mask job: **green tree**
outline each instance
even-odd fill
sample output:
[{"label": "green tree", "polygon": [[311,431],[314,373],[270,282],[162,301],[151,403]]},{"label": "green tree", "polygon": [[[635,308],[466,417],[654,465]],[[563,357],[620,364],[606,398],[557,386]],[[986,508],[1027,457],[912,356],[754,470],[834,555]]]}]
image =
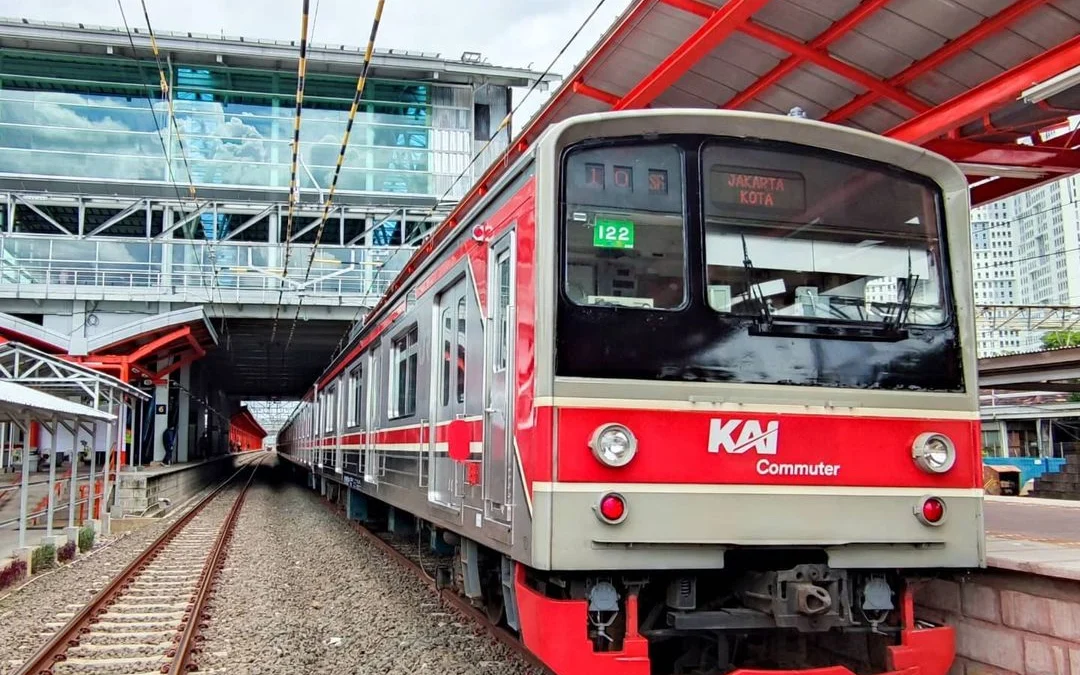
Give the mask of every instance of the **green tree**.
[{"label": "green tree", "polygon": [[1042,339],[1044,349],[1052,349],[1066,347],[1080,347],[1080,331],[1052,331],[1044,335]]}]

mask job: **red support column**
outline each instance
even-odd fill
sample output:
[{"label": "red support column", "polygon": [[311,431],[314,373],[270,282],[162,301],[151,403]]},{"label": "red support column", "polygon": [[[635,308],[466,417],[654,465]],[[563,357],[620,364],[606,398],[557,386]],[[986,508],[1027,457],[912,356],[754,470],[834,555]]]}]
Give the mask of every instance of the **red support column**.
[{"label": "red support column", "polygon": [[919,144],[937,137],[977,118],[1005,102],[1016,99],[1025,89],[1059,74],[1080,63],[1080,36],[1076,36],[1058,46],[928,111],[888,131],[885,135],[898,140]]},{"label": "red support column", "polygon": [[614,106],[615,110],[637,109],[646,107],[651,103],[748,20],[755,13],[767,4],[770,0],[729,0],[726,4],[715,10],[699,29],[694,33]]}]

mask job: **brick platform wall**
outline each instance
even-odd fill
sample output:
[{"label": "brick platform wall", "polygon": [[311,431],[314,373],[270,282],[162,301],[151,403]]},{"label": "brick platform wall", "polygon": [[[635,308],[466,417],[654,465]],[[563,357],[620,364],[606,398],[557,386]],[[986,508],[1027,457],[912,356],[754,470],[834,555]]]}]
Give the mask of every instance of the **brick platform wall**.
[{"label": "brick platform wall", "polygon": [[957,658],[950,675],[1003,675],[1010,673],[1025,675],[1080,675],[1080,582],[1007,572],[988,571],[976,573],[956,580],[934,580],[921,587],[916,594],[918,617],[949,624],[955,628]]}]

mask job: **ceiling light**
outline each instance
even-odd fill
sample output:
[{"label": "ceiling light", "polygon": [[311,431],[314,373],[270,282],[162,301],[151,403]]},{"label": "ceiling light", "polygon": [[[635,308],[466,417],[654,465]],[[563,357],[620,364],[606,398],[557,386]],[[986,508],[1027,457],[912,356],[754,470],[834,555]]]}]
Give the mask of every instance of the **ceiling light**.
[{"label": "ceiling light", "polygon": [[972,176],[1000,177],[1007,178],[1035,179],[1043,177],[1048,172],[1035,168],[1030,168],[1002,165],[958,162],[957,165],[965,175]]},{"label": "ceiling light", "polygon": [[1073,68],[1028,89],[1022,92],[1021,99],[1030,104],[1038,103],[1080,84],[1080,65]]}]

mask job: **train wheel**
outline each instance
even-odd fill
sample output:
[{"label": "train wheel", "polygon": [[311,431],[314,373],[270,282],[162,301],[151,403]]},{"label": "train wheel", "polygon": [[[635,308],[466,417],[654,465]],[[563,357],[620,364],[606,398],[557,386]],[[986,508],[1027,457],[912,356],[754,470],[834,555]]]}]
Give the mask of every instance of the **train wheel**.
[{"label": "train wheel", "polygon": [[501,584],[489,584],[485,587],[484,598],[484,607],[487,618],[495,625],[501,625],[505,619],[505,605],[502,591]]}]

